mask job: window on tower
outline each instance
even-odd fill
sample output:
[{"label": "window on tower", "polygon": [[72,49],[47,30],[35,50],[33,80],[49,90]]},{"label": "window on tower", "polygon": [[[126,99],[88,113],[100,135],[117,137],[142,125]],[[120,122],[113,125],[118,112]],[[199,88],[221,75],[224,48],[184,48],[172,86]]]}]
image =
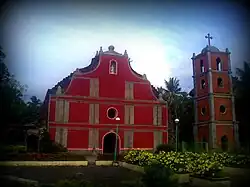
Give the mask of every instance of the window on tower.
[{"label": "window on tower", "polygon": [[112,74],[117,74],[117,62],[113,60],[111,61],[110,62],[109,69],[109,73]]},{"label": "window on tower", "polygon": [[217,81],[217,86],[219,87],[223,87],[223,82],[222,78],[218,78]]},{"label": "window on tower", "polygon": [[200,69],[201,73],[205,72],[205,69],[203,60],[200,60]]},{"label": "window on tower", "polygon": [[201,114],[204,115],[205,115],[206,111],[206,109],[207,108],[203,107],[201,109]]},{"label": "window on tower", "polygon": [[221,105],[220,108],[220,112],[221,114],[225,114],[226,112],[226,107],[223,105]]},{"label": "window on tower", "polygon": [[220,57],[216,58],[216,70],[221,71],[222,71],[222,62],[220,58],[218,58]]},{"label": "window on tower", "polygon": [[201,81],[201,88],[204,89],[206,85],[205,80],[203,78]]}]

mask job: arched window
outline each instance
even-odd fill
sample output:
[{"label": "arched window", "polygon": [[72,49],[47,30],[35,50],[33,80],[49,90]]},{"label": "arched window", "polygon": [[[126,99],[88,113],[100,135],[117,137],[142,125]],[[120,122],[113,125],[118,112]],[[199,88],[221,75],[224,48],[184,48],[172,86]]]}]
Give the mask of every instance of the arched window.
[{"label": "arched window", "polygon": [[217,86],[219,87],[223,87],[223,82],[222,78],[218,78],[217,81]]},{"label": "arched window", "polygon": [[222,62],[220,58],[218,58],[220,57],[216,58],[216,68],[218,71],[222,71]]},{"label": "arched window", "polygon": [[109,73],[112,74],[117,74],[117,62],[113,60],[111,61],[110,62],[109,69]]},{"label": "arched window", "polygon": [[203,78],[201,81],[201,88],[204,89],[206,85],[205,80]]},{"label": "arched window", "polygon": [[205,115],[206,111],[206,109],[207,108],[203,107],[201,109],[201,114],[204,115]]},{"label": "arched window", "polygon": [[205,68],[204,65],[203,60],[200,60],[200,69],[201,73],[205,72]]}]

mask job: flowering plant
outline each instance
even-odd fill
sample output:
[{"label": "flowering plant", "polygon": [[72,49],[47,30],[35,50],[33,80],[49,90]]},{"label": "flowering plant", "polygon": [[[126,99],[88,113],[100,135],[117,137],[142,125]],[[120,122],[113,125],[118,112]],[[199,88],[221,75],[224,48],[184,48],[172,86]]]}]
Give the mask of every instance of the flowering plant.
[{"label": "flowering plant", "polygon": [[214,177],[219,176],[224,166],[239,165],[246,164],[250,165],[250,157],[237,155],[232,156],[227,153],[216,153],[216,152],[212,154],[206,153],[180,152],[176,152],[172,151],[168,152],[161,151],[159,154],[155,154],[145,151],[131,150],[124,156],[124,160],[129,163],[134,164],[141,166],[146,166],[150,165],[156,161],[166,167],[170,168],[173,172],[178,173],[194,173],[197,175]]}]

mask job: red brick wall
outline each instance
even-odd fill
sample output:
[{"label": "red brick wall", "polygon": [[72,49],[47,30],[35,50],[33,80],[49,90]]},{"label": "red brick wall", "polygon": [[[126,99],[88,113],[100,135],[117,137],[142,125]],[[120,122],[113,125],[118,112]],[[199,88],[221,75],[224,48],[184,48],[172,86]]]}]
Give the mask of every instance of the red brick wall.
[{"label": "red brick wall", "polygon": [[228,55],[226,54],[218,54],[214,53],[216,54],[211,54],[211,65],[213,70],[216,70],[217,68],[217,64],[216,59],[219,57],[221,59],[222,63],[222,70],[227,71],[228,69]]},{"label": "red brick wall", "polygon": [[[215,120],[229,120],[227,121],[231,120],[231,121],[233,120],[232,115],[232,100],[228,98],[221,98],[215,97],[214,99],[215,115]],[[221,114],[220,111],[220,106],[223,105],[226,107],[226,112],[225,114]]]},{"label": "red brick wall", "polygon": [[221,146],[219,145],[221,145],[221,140],[222,136],[226,135],[228,139],[229,143],[229,145],[233,145],[234,143],[233,127],[230,125],[217,124],[216,131],[217,141],[217,145]]},{"label": "red brick wall", "polygon": [[[206,121],[210,120],[210,111],[209,102],[208,98],[204,98],[206,99],[199,100],[197,101],[198,109],[197,108],[198,112],[198,119],[201,123],[201,121]],[[201,111],[204,106],[206,110],[206,111],[204,115],[201,114]]]}]

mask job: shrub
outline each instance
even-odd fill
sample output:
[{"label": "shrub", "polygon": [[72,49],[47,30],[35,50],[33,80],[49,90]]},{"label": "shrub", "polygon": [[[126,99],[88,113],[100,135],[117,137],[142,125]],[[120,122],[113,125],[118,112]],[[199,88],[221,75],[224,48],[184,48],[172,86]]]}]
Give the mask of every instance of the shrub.
[{"label": "shrub", "polygon": [[0,152],[3,153],[25,153],[26,151],[26,146],[20,145],[4,145],[0,147]]},{"label": "shrub", "polygon": [[129,163],[134,164],[141,166],[150,165],[151,161],[154,157],[153,153],[148,152],[143,150],[132,150],[125,154],[124,159],[125,161]]},{"label": "shrub", "polygon": [[167,144],[159,144],[156,149],[155,153],[157,154],[162,151],[167,152],[175,151],[175,147],[173,145]]},{"label": "shrub", "polygon": [[44,153],[50,153],[63,152],[67,152],[67,148],[64,147],[60,144],[53,142],[50,138],[50,136],[48,132],[44,132],[43,135],[43,136],[40,142],[40,151]]},{"label": "shrub", "polygon": [[171,187],[175,186],[176,182],[171,179],[172,173],[170,169],[165,167],[161,164],[158,162],[154,162],[149,166],[145,167],[145,173],[142,177],[142,181],[145,186],[146,187],[150,187],[155,186],[153,187],[171,186]]}]

